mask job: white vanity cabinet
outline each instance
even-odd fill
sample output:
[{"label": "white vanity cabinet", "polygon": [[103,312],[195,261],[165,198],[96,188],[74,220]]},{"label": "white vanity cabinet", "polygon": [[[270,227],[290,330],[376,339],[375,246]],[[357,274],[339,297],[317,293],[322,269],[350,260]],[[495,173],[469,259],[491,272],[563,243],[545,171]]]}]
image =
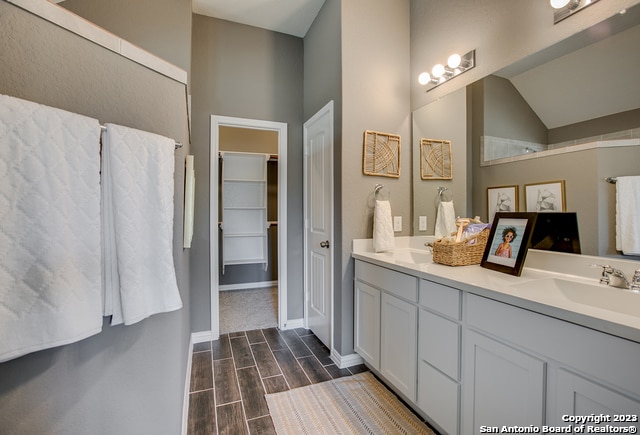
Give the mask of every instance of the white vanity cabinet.
[{"label": "white vanity cabinet", "polygon": [[426,280],[420,280],[419,291],[418,374],[417,405],[441,431],[451,434],[459,434],[460,386],[461,322],[461,291]]},{"label": "white vanity cabinet", "polygon": [[404,395],[407,400],[415,401],[416,391],[417,339],[417,278],[395,271],[359,261],[355,261],[355,303],[354,346],[356,351],[373,369],[378,371],[396,390]]},{"label": "white vanity cabinet", "polygon": [[355,349],[372,368],[419,413],[442,434],[473,434],[501,430],[504,426],[520,428],[566,427],[572,423],[565,416],[605,414],[611,421],[590,425],[600,430],[606,425],[639,427],[639,421],[613,421],[616,416],[640,417],[640,343],[580,325],[580,315],[563,320],[518,306],[518,298],[513,298],[513,304],[491,299],[491,294],[462,283],[456,288],[457,281],[448,277],[444,286],[435,275],[433,281],[421,270],[415,276],[375,264],[355,259]]},{"label": "white vanity cabinet", "polygon": [[[628,414],[636,416],[640,415],[640,379],[637,361],[640,356],[640,344],[627,340],[472,294],[467,294],[465,307],[467,320],[464,346],[463,433],[480,433],[480,426],[566,426],[570,424],[562,416],[601,414],[611,416]],[[630,426],[628,422],[612,422],[607,424]],[[637,421],[630,424],[640,425]]]}]

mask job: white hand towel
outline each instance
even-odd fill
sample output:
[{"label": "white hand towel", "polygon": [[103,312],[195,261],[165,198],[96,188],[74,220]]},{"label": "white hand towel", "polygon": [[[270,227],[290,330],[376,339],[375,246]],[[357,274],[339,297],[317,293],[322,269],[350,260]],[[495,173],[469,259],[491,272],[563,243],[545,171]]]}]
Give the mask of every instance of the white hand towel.
[{"label": "white hand towel", "polygon": [[104,135],[103,157],[107,167],[103,174],[103,183],[105,195],[103,202],[104,221],[107,226],[103,229],[105,252],[105,292],[110,293],[105,298],[105,315],[112,314],[112,325],[122,323],[130,325],[154,314],[181,309],[182,303],[177,285],[173,260],[174,140],[165,137],[122,126],[107,124],[107,130]]},{"label": "white hand towel", "polygon": [[439,239],[452,233],[458,231],[455,224],[456,218],[453,201],[440,201],[438,206],[434,233],[436,238]]},{"label": "white hand towel", "polygon": [[616,249],[626,255],[640,255],[640,176],[627,176],[625,177],[617,177],[616,188]]},{"label": "white hand towel", "polygon": [[390,202],[387,200],[376,200],[374,214],[373,243],[375,252],[380,252],[392,250],[395,248],[395,242],[394,235]]},{"label": "white hand towel", "polygon": [[34,351],[75,342],[100,332],[102,328],[100,233],[100,153],[99,142],[100,128],[98,120],[0,94],[0,363]]}]

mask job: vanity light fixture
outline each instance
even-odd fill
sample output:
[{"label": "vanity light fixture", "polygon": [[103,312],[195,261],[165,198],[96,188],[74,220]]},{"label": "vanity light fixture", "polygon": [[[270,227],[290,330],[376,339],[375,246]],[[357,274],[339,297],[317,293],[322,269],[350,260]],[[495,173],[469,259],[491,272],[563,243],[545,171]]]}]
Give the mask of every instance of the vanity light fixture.
[{"label": "vanity light fixture", "polygon": [[561,21],[579,11],[592,4],[597,2],[599,0],[550,0],[551,6],[555,9],[554,14],[554,25]]},{"label": "vanity light fixture", "polygon": [[462,56],[453,53],[448,59],[446,66],[442,64],[437,64],[432,68],[431,73],[427,72],[424,72],[419,75],[418,80],[421,85],[432,85],[427,91],[431,90],[450,79],[467,71],[475,66],[475,50],[472,50]]}]

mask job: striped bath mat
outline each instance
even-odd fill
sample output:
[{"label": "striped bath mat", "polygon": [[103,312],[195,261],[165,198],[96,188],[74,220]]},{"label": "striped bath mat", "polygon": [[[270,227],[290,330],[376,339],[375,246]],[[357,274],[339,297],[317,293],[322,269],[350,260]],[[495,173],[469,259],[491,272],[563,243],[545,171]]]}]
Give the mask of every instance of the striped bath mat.
[{"label": "striped bath mat", "polygon": [[363,373],[270,395],[265,395],[275,428],[279,435],[321,434],[435,434],[431,430],[400,402],[397,397],[383,385],[369,372]]}]

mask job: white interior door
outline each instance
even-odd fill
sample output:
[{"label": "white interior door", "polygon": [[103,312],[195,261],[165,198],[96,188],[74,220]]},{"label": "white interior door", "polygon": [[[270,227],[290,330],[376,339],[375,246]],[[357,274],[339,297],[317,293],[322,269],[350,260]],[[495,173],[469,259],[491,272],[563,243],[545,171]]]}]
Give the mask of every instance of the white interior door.
[{"label": "white interior door", "polygon": [[331,101],[304,124],[304,153],[305,253],[305,324],[331,350],[332,340],[333,251],[333,177],[333,102]]}]

